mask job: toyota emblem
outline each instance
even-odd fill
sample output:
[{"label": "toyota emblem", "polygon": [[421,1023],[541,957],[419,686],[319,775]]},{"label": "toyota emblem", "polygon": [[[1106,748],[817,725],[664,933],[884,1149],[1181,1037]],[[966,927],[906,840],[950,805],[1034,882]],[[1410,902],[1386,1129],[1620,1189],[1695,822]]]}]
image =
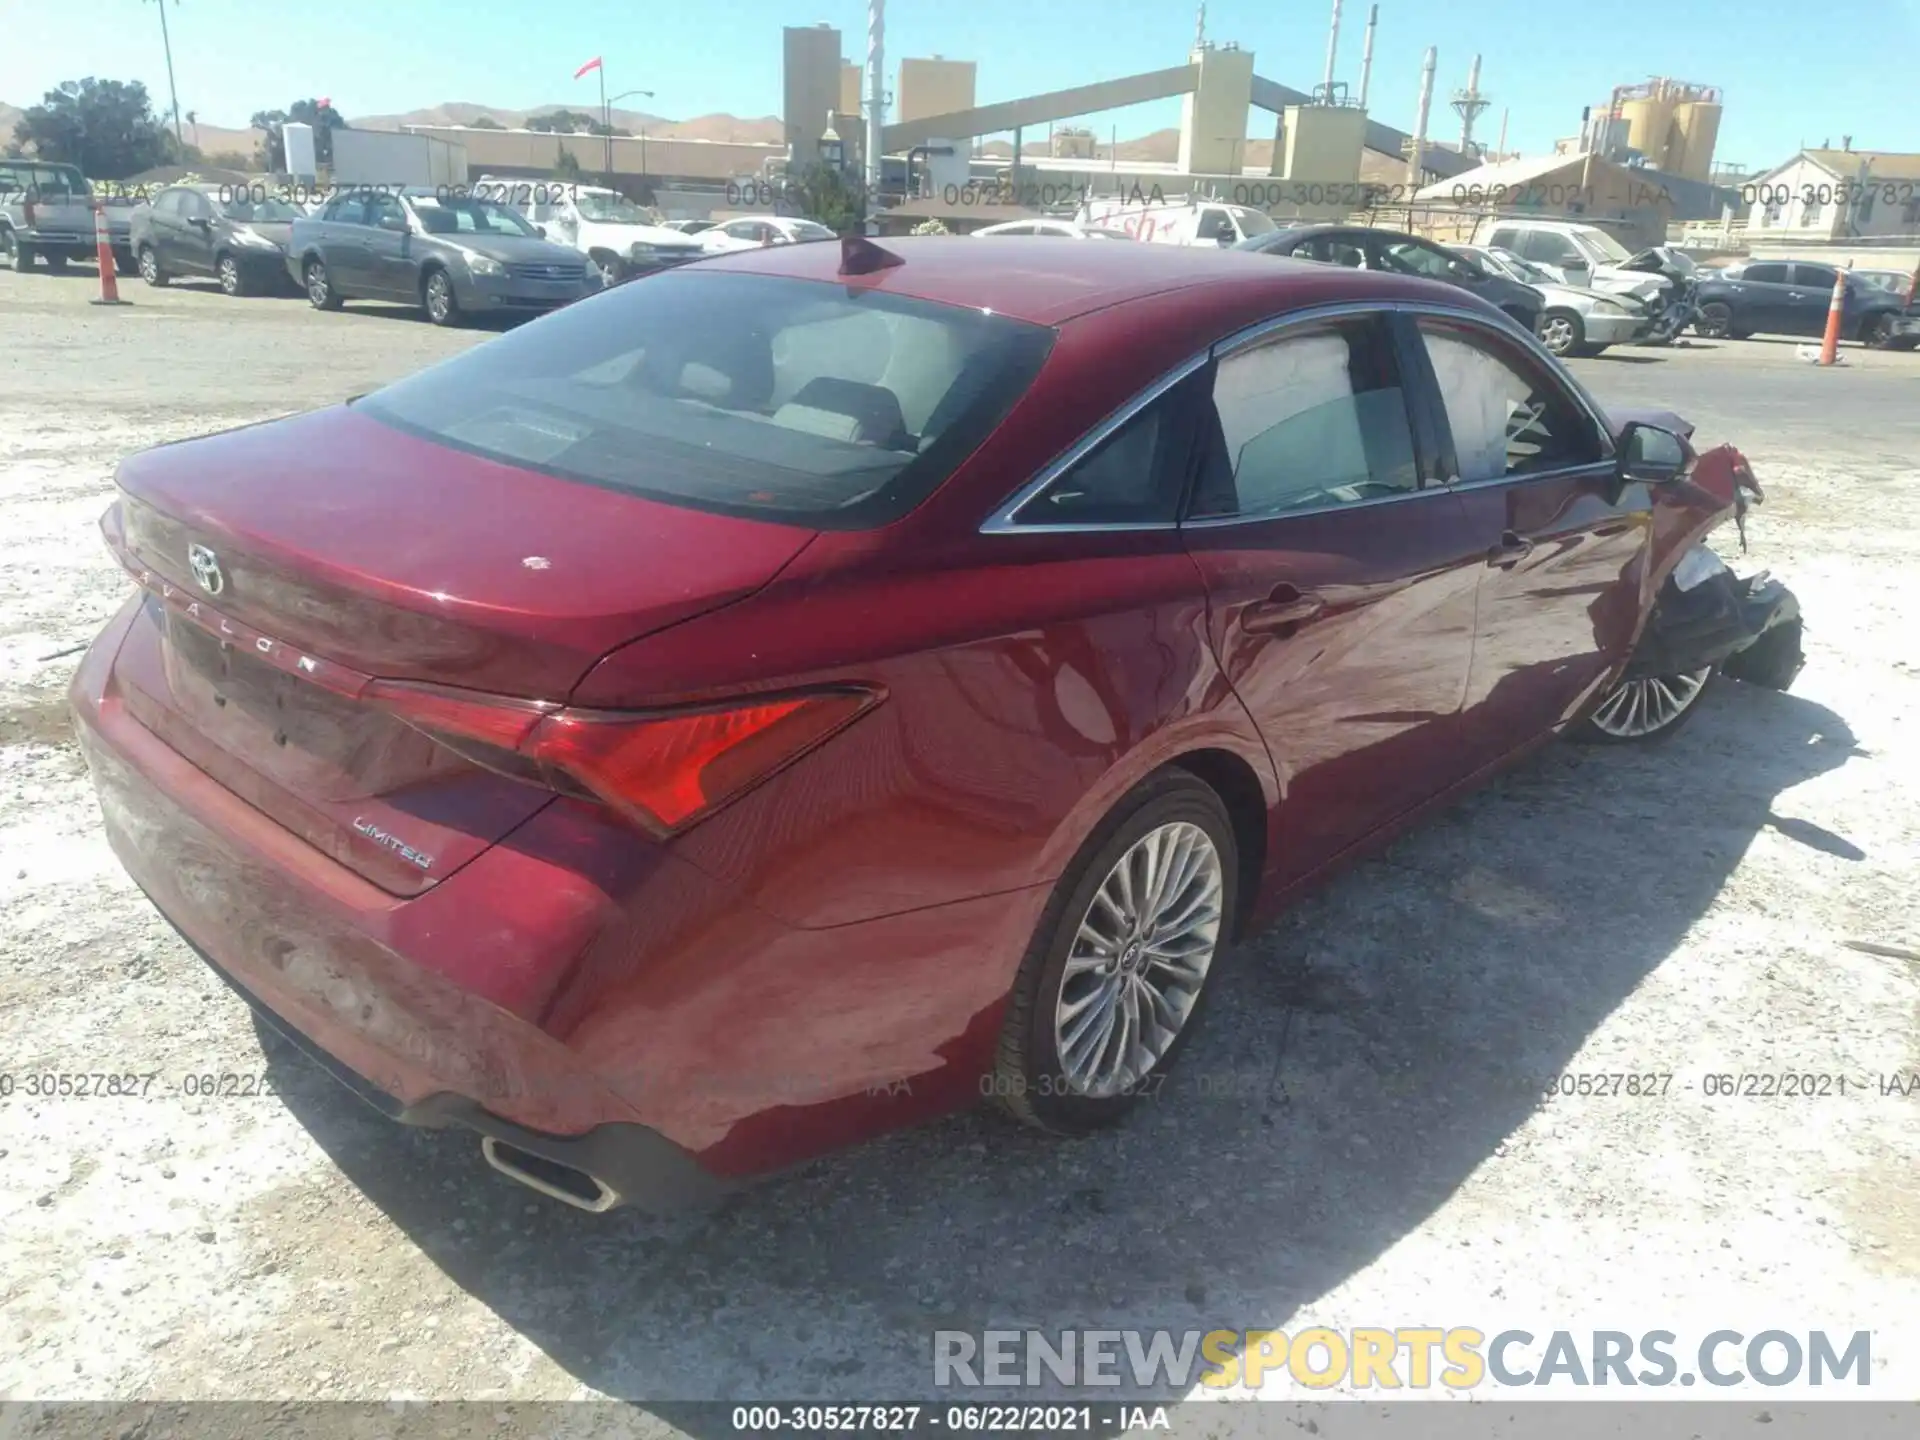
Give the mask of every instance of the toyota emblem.
[{"label": "toyota emblem", "polygon": [[210,595],[219,595],[224,590],[224,576],[217,555],[209,548],[196,542],[188,546],[188,561],[196,581]]}]

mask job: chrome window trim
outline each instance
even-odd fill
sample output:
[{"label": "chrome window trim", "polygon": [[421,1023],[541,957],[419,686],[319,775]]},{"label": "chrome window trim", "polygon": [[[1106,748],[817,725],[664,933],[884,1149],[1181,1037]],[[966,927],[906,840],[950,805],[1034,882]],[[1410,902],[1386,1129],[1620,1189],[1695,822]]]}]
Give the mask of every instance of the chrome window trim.
[{"label": "chrome window trim", "polygon": [[[1182,361],[1118,408],[1043,469],[979,526],[979,533],[997,535],[1171,531],[1186,528],[1213,528],[1314,516],[1441,494],[1536,481],[1610,465],[1616,461],[1612,430],[1596,403],[1536,337],[1503,316],[1493,318],[1476,310],[1439,301],[1351,300],[1330,302],[1262,320],[1229,335]],[[1396,313],[1454,321],[1507,341],[1515,340],[1568,391],[1594,426],[1601,442],[1602,456],[1590,464],[1471,482],[1456,479],[1370,500],[1300,509],[1272,510],[1255,515],[1218,516],[1172,522],[1018,523],[1018,512],[1141,411],[1203,367],[1294,330],[1354,316],[1385,316]]]},{"label": "chrome window trim", "polygon": [[1019,524],[1017,514],[1064,474],[1146,408],[1209,362],[1211,352],[1203,351],[1170,370],[1120,406],[1045,467],[979,527],[982,534],[1049,533],[1173,530],[1179,528],[1176,521],[1049,524],[1043,523]]},{"label": "chrome window trim", "polygon": [[1227,528],[1233,526],[1348,512],[1449,494],[1451,488],[1441,485],[1429,485],[1386,496],[1379,496],[1357,501],[1293,508],[1275,508],[1252,514],[1198,518],[1186,520],[1181,528],[1191,530]]}]

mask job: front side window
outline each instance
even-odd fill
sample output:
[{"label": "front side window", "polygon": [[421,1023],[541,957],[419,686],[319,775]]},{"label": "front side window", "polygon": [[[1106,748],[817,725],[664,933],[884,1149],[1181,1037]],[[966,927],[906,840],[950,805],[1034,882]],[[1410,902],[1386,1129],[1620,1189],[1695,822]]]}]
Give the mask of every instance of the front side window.
[{"label": "front side window", "polygon": [[1454,447],[1459,481],[1470,483],[1551,471],[1596,462],[1604,456],[1594,422],[1547,371],[1490,336],[1467,327],[1422,318],[1418,323],[1441,395]]},{"label": "front side window", "polygon": [[924,499],[987,437],[1033,380],[1051,347],[1054,331],[990,313],[824,283],[690,268],[654,275],[510,332],[356,401],[365,414],[413,434],[495,460],[696,508],[823,528],[860,529],[890,522]]},{"label": "front side window", "polygon": [[180,212],[187,220],[209,220],[213,218],[213,209],[206,196],[198,191],[183,191],[180,203]]},{"label": "front side window", "polygon": [[1546,265],[1563,266],[1570,262],[1580,263],[1583,257],[1569,238],[1556,232],[1544,231],[1527,231],[1520,237],[1519,252],[1526,259]]},{"label": "front side window", "polygon": [[641,225],[650,223],[650,216],[631,200],[621,195],[590,192],[582,192],[577,198],[576,204],[579,214],[588,221]]},{"label": "front side window", "polygon": [[1226,355],[1216,367],[1193,518],[1261,517],[1387,498],[1419,489],[1419,479],[1406,403],[1389,333],[1382,321],[1364,318],[1337,322]]},{"label": "front side window", "polygon": [[1306,258],[1356,269],[1366,269],[1366,252],[1350,237],[1335,235],[1322,235],[1309,240],[1301,249]]},{"label": "front side window", "polygon": [[1620,264],[1632,259],[1631,255],[1621,243],[1605,231],[1594,228],[1583,228],[1573,232],[1573,239],[1589,260],[1596,264]]},{"label": "front side window", "polygon": [[323,219],[329,222],[356,225],[366,224],[367,195],[350,193],[337,197],[329,202],[323,213]]},{"label": "front side window", "polygon": [[1741,278],[1751,283],[1786,284],[1788,275],[1787,266],[1783,263],[1761,263],[1748,266],[1744,274]]}]

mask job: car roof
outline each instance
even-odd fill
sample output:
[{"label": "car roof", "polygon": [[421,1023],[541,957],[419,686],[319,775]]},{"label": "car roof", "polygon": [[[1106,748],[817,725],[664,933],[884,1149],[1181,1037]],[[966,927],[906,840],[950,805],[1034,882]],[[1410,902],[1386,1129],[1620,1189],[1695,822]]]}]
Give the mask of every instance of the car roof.
[{"label": "car roof", "polygon": [[[1150,244],[1056,247],[1039,237],[1007,236],[998,247],[975,247],[965,235],[884,238],[880,247],[901,257],[903,264],[851,279],[853,284],[917,299],[989,310],[1040,325],[1057,325],[1093,311],[1178,290],[1209,290],[1208,303],[1229,315],[1243,296],[1246,312],[1271,314],[1307,305],[1354,300],[1419,299],[1459,305],[1463,292],[1440,282],[1233,250]],[[839,273],[842,247],[824,243],[733,252],[698,262],[701,270],[730,270],[834,283],[850,281]]]}]

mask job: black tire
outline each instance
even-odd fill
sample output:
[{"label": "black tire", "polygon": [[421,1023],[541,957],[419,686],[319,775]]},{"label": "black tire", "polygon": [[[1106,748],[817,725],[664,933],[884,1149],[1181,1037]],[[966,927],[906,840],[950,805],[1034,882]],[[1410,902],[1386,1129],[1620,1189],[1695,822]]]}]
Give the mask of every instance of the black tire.
[{"label": "black tire", "polygon": [[1586,344],[1583,320],[1575,311],[1563,308],[1553,308],[1543,312],[1540,319],[1538,333],[1542,343],[1556,358],[1564,359],[1584,353]]},{"label": "black tire", "polygon": [[[990,1084],[991,1094],[1005,1111],[1029,1126],[1059,1135],[1083,1134],[1120,1122],[1144,1096],[1155,1094],[1202,1019],[1209,996],[1219,987],[1222,955],[1231,942],[1238,904],[1239,856],[1233,824],[1217,792],[1188,771],[1169,766],[1150,777],[1120,801],[1082,847],[1057,884],[1018,971],[1009,998]],[[1099,1096],[1076,1093],[1065,1077],[1054,1024],[1069,955],[1094,898],[1118,863],[1138,841],[1162,826],[1185,822],[1200,828],[1212,843],[1220,866],[1220,920],[1204,978],[1175,1037],[1146,1075],[1118,1094]]]},{"label": "black tire", "polygon": [[428,318],[436,326],[451,327],[460,325],[464,319],[450,275],[444,268],[434,264],[423,272],[421,282],[421,304]]},{"label": "black tire", "polygon": [[1861,329],[1861,341],[1868,349],[1893,349],[1895,338],[1894,334],[1895,318],[1891,312],[1881,312],[1868,318]]},{"label": "black tire", "polygon": [[68,267],[68,256],[62,251],[49,251],[43,257],[50,273],[60,274],[65,273]]},{"label": "black tire", "polygon": [[343,297],[332,287],[324,261],[315,255],[306,261],[302,273],[309,302],[314,308],[324,311],[338,311],[343,303]]},{"label": "black tire", "polygon": [[[1709,668],[1696,690],[1674,718],[1644,733],[1628,734],[1601,723],[1597,718],[1624,686],[1642,682],[1621,680],[1600,696],[1587,712],[1567,733],[1576,742],[1586,744],[1657,744],[1669,740],[1682,729],[1702,707],[1702,703],[1718,675],[1718,668]],[[1651,682],[1672,687],[1681,677],[1661,676]]]},{"label": "black tire", "polygon": [[116,275],[131,276],[137,272],[137,265],[131,251],[117,249],[112,252]]},{"label": "black tire", "polygon": [[1788,690],[1804,665],[1803,621],[1797,618],[1767,630],[1752,646],[1730,657],[1721,668],[1728,678],[1784,692]]},{"label": "black tire", "polygon": [[4,260],[8,268],[18,271],[26,270],[32,266],[32,246],[21,243],[11,228],[0,226],[0,259]]},{"label": "black tire", "polygon": [[157,253],[150,244],[142,244],[136,258],[140,273],[145,283],[154,288],[164,288],[171,278],[161,265]]},{"label": "black tire", "polygon": [[1736,338],[1731,307],[1722,302],[1714,301],[1702,304],[1692,326],[1695,333],[1705,338],[1717,339]]},{"label": "black tire", "polygon": [[216,255],[215,272],[222,293],[230,297],[242,297],[250,294],[252,288],[244,268],[235,256],[227,253]]}]

